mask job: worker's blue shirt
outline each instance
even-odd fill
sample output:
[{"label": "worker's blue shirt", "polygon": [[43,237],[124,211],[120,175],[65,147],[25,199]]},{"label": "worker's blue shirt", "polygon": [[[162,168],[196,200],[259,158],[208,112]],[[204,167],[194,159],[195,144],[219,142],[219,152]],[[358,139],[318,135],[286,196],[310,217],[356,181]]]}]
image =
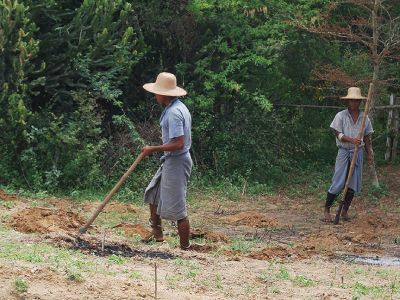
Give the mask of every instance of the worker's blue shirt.
[{"label": "worker's blue shirt", "polygon": [[164,110],[161,115],[160,120],[160,124],[162,131],[162,138],[163,144],[169,143],[172,139],[177,137],[184,136],[184,145],[183,149],[175,151],[163,153],[167,156],[176,156],[188,152],[191,146],[191,125],[192,121],[190,112],[184,104],[178,98],[174,98],[170,103]]},{"label": "worker's blue shirt", "polygon": [[[356,122],[354,122],[348,109],[338,112],[336,115],[330,126],[333,129],[340,133],[342,133],[346,136],[354,138],[357,138],[359,131],[361,127],[363,113],[360,111],[358,118]],[[374,132],[370,121],[368,117],[366,119],[364,131],[362,137],[367,136]],[[350,149],[354,149],[356,145],[341,141],[336,137],[336,143],[339,148]],[[364,141],[362,140],[360,147],[364,147]]]}]

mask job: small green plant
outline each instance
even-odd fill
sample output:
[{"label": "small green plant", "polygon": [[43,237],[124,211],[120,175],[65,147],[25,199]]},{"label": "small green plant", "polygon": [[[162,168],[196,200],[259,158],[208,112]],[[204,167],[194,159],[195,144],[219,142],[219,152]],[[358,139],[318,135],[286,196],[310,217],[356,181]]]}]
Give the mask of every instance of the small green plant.
[{"label": "small green plant", "polygon": [[353,298],[351,299],[361,299],[363,295],[364,296],[372,294],[375,295],[382,295],[383,291],[384,290],[380,287],[372,286],[367,286],[361,283],[357,282],[353,285],[354,291]]},{"label": "small green plant", "polygon": [[281,292],[278,287],[274,286],[270,288],[269,287],[269,292],[275,294],[280,294]]},{"label": "small green plant", "polygon": [[190,278],[194,278],[198,275],[198,271],[196,270],[189,270],[186,274],[187,277]]},{"label": "small green plant", "polygon": [[24,279],[20,278],[16,278],[15,283],[15,287],[17,291],[23,293],[23,292],[27,292],[28,288],[29,287],[27,282]]},{"label": "small green plant", "polygon": [[382,184],[379,186],[370,185],[368,189],[367,196],[368,200],[372,202],[377,202],[380,198],[384,196],[388,196],[389,194],[388,187],[383,184]]},{"label": "small green plant", "polygon": [[77,282],[82,282],[83,280],[82,274],[76,271],[69,270],[68,272],[67,270],[67,276],[69,280]]},{"label": "small green plant", "polygon": [[293,282],[297,285],[301,287],[309,287],[314,285],[314,281],[302,275],[298,275],[294,277]]},{"label": "small green plant", "polygon": [[120,265],[125,263],[126,261],[126,260],[124,257],[117,255],[112,254],[114,255],[109,256],[108,261],[111,263]]},{"label": "small green plant", "polygon": [[12,201],[1,201],[1,203],[0,201],[1,205],[8,209],[10,209],[14,207],[15,205],[16,204]]},{"label": "small green plant", "polygon": [[247,240],[242,238],[237,238],[231,241],[230,248],[232,251],[238,251],[245,254],[250,252],[256,245],[258,240],[256,239],[251,240]]},{"label": "small green plant", "polygon": [[218,273],[215,277],[215,282],[214,280],[215,285],[215,289],[216,288],[220,290],[224,289],[223,288],[221,276]]},{"label": "small green plant", "polygon": [[134,279],[141,279],[142,277],[141,273],[137,271],[133,271],[129,274],[129,278]]},{"label": "small green plant", "polygon": [[279,270],[278,274],[275,276],[280,279],[290,280],[290,276],[288,271],[285,267],[281,267]]}]

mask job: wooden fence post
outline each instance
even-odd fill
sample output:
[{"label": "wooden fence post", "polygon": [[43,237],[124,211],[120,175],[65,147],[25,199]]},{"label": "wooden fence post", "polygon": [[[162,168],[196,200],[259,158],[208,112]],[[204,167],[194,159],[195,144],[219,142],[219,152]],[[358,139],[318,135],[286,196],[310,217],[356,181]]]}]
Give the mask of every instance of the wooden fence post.
[{"label": "wooden fence post", "polygon": [[[393,113],[393,141],[391,155],[392,160],[396,159],[397,153],[398,138],[399,130],[399,124],[400,126],[399,119],[399,113],[400,115],[399,109],[395,109]],[[394,105],[398,104],[400,99],[399,97],[395,97],[394,100]]]},{"label": "wooden fence post", "polygon": [[386,151],[385,154],[385,161],[390,161],[395,159],[397,154],[398,135],[399,129],[399,110],[396,108],[399,98],[397,98],[392,94],[390,97],[390,106],[392,106],[395,108],[390,109],[388,114],[387,129]]}]

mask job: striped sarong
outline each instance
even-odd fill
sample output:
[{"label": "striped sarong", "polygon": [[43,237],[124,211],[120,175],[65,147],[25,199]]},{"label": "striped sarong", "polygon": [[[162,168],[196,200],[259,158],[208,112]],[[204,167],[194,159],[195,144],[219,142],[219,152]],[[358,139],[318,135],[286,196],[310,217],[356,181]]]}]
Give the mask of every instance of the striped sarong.
[{"label": "striped sarong", "polygon": [[180,155],[174,156],[166,156],[164,160],[149,184],[145,191],[144,198],[144,202],[150,204],[157,205],[157,213],[162,219],[173,220],[177,221],[187,217],[187,206],[186,204],[187,188],[188,181],[191,173],[192,165],[192,161],[189,151]]},{"label": "striped sarong", "polygon": [[[337,194],[341,192],[345,186],[348,168],[349,164],[351,161],[354,153],[354,149],[338,148],[338,153],[336,159],[335,167],[335,171],[332,179],[332,183],[328,191],[329,193],[333,194]],[[352,177],[349,184],[349,188],[353,189],[356,193],[361,191],[362,180],[363,158],[363,146],[358,151],[357,157]]]}]

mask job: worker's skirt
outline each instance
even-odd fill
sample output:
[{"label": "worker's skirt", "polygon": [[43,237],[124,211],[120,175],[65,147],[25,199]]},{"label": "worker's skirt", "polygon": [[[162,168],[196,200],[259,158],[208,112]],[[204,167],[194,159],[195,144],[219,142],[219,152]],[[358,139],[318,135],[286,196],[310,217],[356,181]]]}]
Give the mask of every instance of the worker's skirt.
[{"label": "worker's skirt", "polygon": [[187,210],[186,201],[188,181],[191,173],[192,165],[192,160],[189,152],[176,156],[166,156],[164,160],[149,184],[145,191],[144,198],[144,202],[150,204],[157,205],[157,213],[162,219],[173,220],[180,220],[187,217]]},{"label": "worker's skirt", "polygon": [[[348,170],[354,153],[354,149],[348,150],[350,149],[339,148],[338,153],[336,158],[335,169],[334,175],[332,179],[332,184],[329,189],[328,192],[332,194],[337,194],[341,192],[345,186]],[[356,193],[361,191],[362,180],[363,158],[363,146],[358,151],[355,165],[353,173],[351,179],[349,183],[349,188],[353,189]]]}]

